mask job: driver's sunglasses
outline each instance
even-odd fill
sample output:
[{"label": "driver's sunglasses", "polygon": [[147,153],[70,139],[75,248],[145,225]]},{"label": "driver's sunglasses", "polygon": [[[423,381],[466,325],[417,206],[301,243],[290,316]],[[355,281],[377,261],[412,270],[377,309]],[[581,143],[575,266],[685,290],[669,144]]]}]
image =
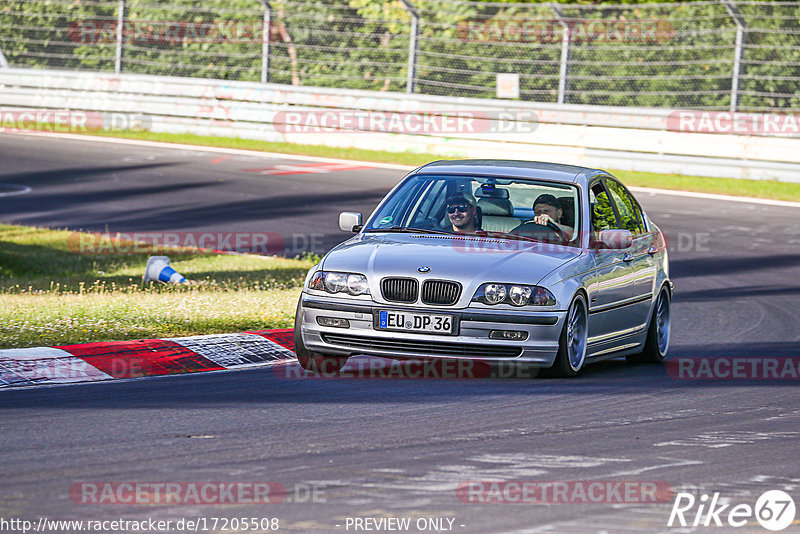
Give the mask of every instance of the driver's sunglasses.
[{"label": "driver's sunglasses", "polygon": [[469,209],[472,206],[468,205],[459,205],[455,206],[448,206],[447,209],[448,214],[452,214],[456,212],[457,209],[460,212],[466,213]]}]

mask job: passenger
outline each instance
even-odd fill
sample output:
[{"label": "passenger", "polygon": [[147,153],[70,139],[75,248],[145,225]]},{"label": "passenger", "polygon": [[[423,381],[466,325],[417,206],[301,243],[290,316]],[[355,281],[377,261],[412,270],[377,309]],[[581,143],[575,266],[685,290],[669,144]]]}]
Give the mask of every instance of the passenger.
[{"label": "passenger", "polygon": [[473,233],[479,228],[476,219],[476,199],[470,194],[462,191],[451,196],[446,200],[447,214],[452,227],[452,231],[458,233]]}]

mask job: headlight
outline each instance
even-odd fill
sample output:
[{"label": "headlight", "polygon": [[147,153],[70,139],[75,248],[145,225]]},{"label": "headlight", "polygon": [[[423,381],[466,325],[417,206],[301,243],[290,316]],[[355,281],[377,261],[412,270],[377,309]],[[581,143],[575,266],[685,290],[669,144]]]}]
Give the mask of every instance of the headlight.
[{"label": "headlight", "polygon": [[330,272],[325,274],[324,278],[324,282],[325,288],[328,292],[333,293],[344,291],[346,289],[347,281],[347,275],[343,273]]},{"label": "headlight", "polygon": [[313,274],[308,288],[333,293],[339,293],[343,292],[354,296],[370,294],[369,285],[366,277],[362,274],[333,272],[318,271]]},{"label": "headlight", "polygon": [[367,279],[364,275],[356,274],[351,274],[347,276],[347,290],[350,294],[354,295],[369,294],[369,287]]},{"label": "headlight", "polygon": [[527,304],[531,295],[533,292],[531,287],[525,286],[514,285],[510,287],[508,292],[508,296],[512,304],[518,306],[523,306]]},{"label": "headlight", "polygon": [[507,291],[505,286],[501,284],[486,284],[484,295],[487,304],[496,304],[502,302],[506,297]]},{"label": "headlight", "polygon": [[501,303],[509,304],[519,307],[527,305],[540,306],[552,306],[556,304],[556,300],[552,293],[544,287],[512,284],[487,283],[480,286],[473,297],[471,302],[480,302],[486,304],[493,305]]}]

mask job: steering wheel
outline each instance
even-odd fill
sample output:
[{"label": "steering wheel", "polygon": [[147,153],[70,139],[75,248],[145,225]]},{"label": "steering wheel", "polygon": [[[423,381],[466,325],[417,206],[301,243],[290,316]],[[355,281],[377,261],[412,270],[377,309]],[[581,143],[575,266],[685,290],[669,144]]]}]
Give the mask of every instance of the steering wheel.
[{"label": "steering wheel", "polygon": [[548,221],[546,227],[547,228],[554,231],[562,241],[564,243],[570,242],[563,230],[552,221]]},{"label": "steering wheel", "polygon": [[510,233],[532,237],[538,240],[547,242],[551,240],[539,236],[544,233],[555,233],[562,243],[567,243],[569,240],[564,232],[556,225],[551,220],[545,226],[537,223],[531,222],[524,223],[522,226],[515,229]]},{"label": "steering wheel", "polygon": [[440,231],[447,231],[441,227],[436,221],[430,218],[426,218],[413,224],[413,226],[417,228],[424,229]]}]

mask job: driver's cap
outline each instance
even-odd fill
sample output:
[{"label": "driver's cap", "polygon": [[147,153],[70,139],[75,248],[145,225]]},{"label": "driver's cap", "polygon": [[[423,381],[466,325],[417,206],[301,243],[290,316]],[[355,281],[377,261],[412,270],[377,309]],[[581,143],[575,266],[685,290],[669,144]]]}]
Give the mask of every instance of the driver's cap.
[{"label": "driver's cap", "polygon": [[454,205],[467,204],[472,206],[476,206],[476,198],[469,193],[465,191],[459,191],[448,197],[446,201],[446,205]]}]

